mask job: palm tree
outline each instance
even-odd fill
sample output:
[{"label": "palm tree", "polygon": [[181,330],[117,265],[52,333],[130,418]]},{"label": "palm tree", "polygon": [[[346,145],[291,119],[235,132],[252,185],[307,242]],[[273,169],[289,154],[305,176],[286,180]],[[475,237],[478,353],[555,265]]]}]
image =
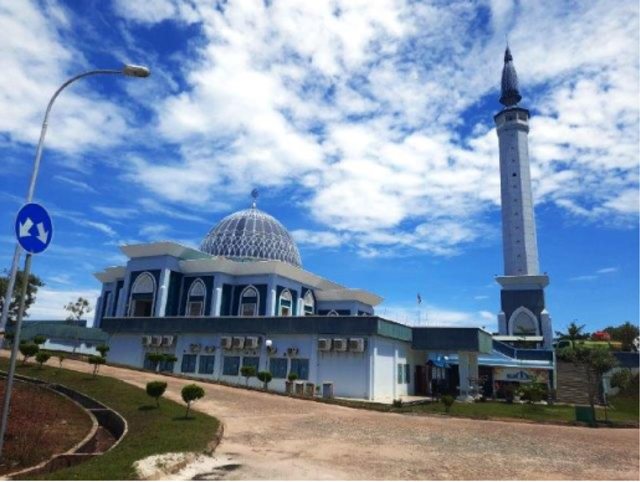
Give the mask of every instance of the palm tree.
[{"label": "palm tree", "polygon": [[574,321],[569,324],[565,333],[556,330],[556,335],[560,337],[560,339],[566,339],[570,340],[572,349],[575,347],[575,341],[581,337],[582,332],[586,325],[582,325],[578,326]]}]

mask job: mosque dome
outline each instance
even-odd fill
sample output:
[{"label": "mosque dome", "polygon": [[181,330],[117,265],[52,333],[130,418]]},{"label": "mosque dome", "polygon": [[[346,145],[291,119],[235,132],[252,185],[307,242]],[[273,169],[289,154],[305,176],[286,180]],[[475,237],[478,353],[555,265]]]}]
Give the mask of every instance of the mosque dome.
[{"label": "mosque dome", "polygon": [[253,191],[254,202],[250,208],[236,212],[222,219],[207,235],[200,246],[200,250],[214,256],[221,256],[240,261],[271,260],[278,260],[301,268],[301,258],[297,247],[292,237],[283,225],[272,216],[258,209],[255,202],[257,192]]}]

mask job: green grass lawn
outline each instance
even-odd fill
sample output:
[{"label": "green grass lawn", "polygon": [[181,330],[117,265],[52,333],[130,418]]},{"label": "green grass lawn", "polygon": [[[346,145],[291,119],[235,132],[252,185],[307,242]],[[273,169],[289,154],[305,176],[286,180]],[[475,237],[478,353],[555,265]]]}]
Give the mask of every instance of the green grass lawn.
[{"label": "green grass lawn", "polygon": [[[136,477],[132,465],[135,461],[151,455],[169,452],[202,451],[213,438],[218,426],[218,421],[213,417],[194,411],[188,420],[184,420],[185,406],[166,399],[161,400],[159,409],[155,409],[155,401],[146,395],[145,391],[116,379],[108,377],[98,376],[94,379],[87,373],[49,367],[39,369],[33,365],[23,367],[18,364],[18,373],[28,376],[62,384],[86,394],[116,410],[128,421],[128,433],[117,447],[105,454],[78,465],[43,476],[41,478],[60,480],[107,480],[132,479]],[[0,358],[0,369],[7,370],[8,360]]]},{"label": "green grass lawn", "polygon": [[[511,418],[528,420],[540,422],[561,422],[566,423],[575,421],[575,410],[574,406],[556,405],[551,406],[497,402],[488,401],[476,403],[454,403],[449,414],[453,416],[480,418]],[[638,397],[623,397],[611,397],[607,416],[609,421],[637,425],[639,420]],[[422,414],[445,414],[444,405],[437,402],[395,408],[394,411]],[[597,408],[597,418],[599,422],[605,420],[605,412],[603,408]]]}]

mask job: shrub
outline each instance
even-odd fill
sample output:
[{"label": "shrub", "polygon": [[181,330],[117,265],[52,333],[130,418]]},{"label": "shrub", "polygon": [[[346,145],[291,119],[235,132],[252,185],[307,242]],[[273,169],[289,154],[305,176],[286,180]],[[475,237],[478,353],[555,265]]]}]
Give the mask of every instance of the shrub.
[{"label": "shrub", "polygon": [[534,403],[539,402],[545,397],[546,393],[546,388],[543,384],[538,382],[534,380],[533,382],[523,384],[520,389],[522,394],[522,398],[530,403]]},{"label": "shrub", "polygon": [[100,365],[105,364],[107,360],[103,357],[95,355],[90,355],[88,359],[88,363],[93,366],[93,377],[95,377],[98,371]]},{"label": "shrub", "polygon": [[109,353],[110,348],[108,345],[104,344],[99,344],[101,345],[96,346],[96,349],[100,354],[103,358],[106,358],[108,351]]},{"label": "shrub", "polygon": [[244,378],[245,376],[246,385],[248,386],[249,379],[252,377],[256,376],[256,368],[253,366],[242,366],[241,369],[241,374]]},{"label": "shrub", "polygon": [[295,373],[290,373],[287,378],[289,382],[293,382],[297,380],[298,379],[298,375]]},{"label": "shrub", "polygon": [[445,408],[445,412],[448,413],[450,412],[451,408],[455,401],[455,398],[451,395],[443,395],[441,399],[442,403],[443,403]]},{"label": "shrub", "polygon": [[264,389],[266,390],[268,389],[268,385],[272,379],[272,374],[268,371],[261,371],[257,373],[257,377],[264,385]]},{"label": "shrub", "polygon": [[45,336],[41,335],[37,335],[33,337],[33,341],[37,346],[41,345],[45,343],[47,339]]},{"label": "shrub", "polygon": [[146,391],[147,395],[148,395],[156,400],[156,407],[160,408],[159,407],[159,399],[164,393],[167,387],[167,383],[162,381],[152,381],[146,384]]},{"label": "shrub", "polygon": [[631,371],[627,368],[622,369],[617,371],[611,376],[610,382],[612,387],[620,388],[619,389],[620,392],[624,392],[628,388],[631,383],[632,377]]},{"label": "shrub", "polygon": [[401,408],[403,407],[403,403],[402,399],[394,399],[392,402],[392,406],[395,408]]},{"label": "shrub", "polygon": [[183,387],[181,393],[182,399],[187,405],[186,413],[185,414],[185,418],[188,418],[191,403],[199,399],[203,398],[205,394],[204,389],[200,386],[196,384],[190,384]]},{"label": "shrub", "polygon": [[56,357],[58,359],[59,363],[59,368],[62,368],[62,364],[66,357],[64,354],[60,353],[61,354],[57,354]]},{"label": "shrub", "polygon": [[513,403],[515,397],[519,395],[519,389],[515,385],[511,384],[504,386],[505,401],[509,404]]},{"label": "shrub", "polygon": [[28,358],[35,356],[39,351],[39,346],[32,342],[27,342],[23,343],[20,343],[19,348],[20,353],[23,355],[23,364],[26,364]]},{"label": "shrub", "polygon": [[39,351],[35,356],[35,358],[39,365],[39,368],[42,369],[42,365],[48,361],[50,359],[51,355],[48,353],[41,351]]}]

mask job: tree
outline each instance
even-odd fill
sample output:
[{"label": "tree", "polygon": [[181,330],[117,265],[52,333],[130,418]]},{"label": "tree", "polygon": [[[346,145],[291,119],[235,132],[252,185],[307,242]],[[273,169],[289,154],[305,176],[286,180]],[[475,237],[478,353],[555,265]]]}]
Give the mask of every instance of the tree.
[{"label": "tree", "polygon": [[88,363],[93,366],[93,377],[95,377],[99,369],[99,366],[106,363],[106,359],[104,357],[95,355],[90,355],[88,359]]},{"label": "tree", "polygon": [[594,419],[596,414],[595,409],[595,405],[602,377],[605,373],[618,365],[617,359],[612,354],[608,348],[599,346],[576,345],[574,348],[568,347],[562,350],[558,353],[558,357],[563,360],[572,362],[577,366],[583,366],[585,371],[585,378],[587,382],[587,393]]},{"label": "tree", "polygon": [[47,339],[45,336],[41,335],[37,335],[33,337],[33,341],[35,344],[39,346],[45,343]]},{"label": "tree", "polygon": [[261,371],[257,373],[257,378],[262,382],[263,382],[264,389],[267,390],[268,389],[268,385],[272,379],[272,374],[268,371]]},{"label": "tree", "polygon": [[571,347],[575,347],[575,341],[583,337],[582,333],[586,325],[578,325],[574,322],[571,322],[567,328],[567,331],[564,333],[556,330],[556,335],[560,337],[560,339],[568,339],[571,343]]},{"label": "tree", "polygon": [[[16,322],[24,280],[24,272],[18,270],[12,299],[9,305],[8,318],[8,323],[13,324]],[[32,273],[29,277],[25,302],[24,316],[26,317],[29,308],[34,302],[38,288],[45,285],[37,276]],[[4,273],[5,275],[0,277],[0,313],[4,308],[5,296],[9,278],[5,269]]]},{"label": "tree", "polygon": [[612,387],[619,389],[619,392],[625,392],[631,383],[633,377],[631,370],[627,368],[622,369],[617,371],[611,376],[610,382]]},{"label": "tree", "polygon": [[245,377],[246,384],[248,387],[249,379],[252,377],[256,376],[256,370],[254,366],[244,366],[242,367],[241,368],[241,374],[244,378]]},{"label": "tree", "polygon": [[32,342],[24,342],[19,345],[20,352],[23,356],[23,365],[27,363],[28,358],[35,356],[38,353],[39,349],[38,345]]},{"label": "tree", "polygon": [[92,311],[89,301],[82,297],[79,297],[75,302],[71,302],[64,306],[64,309],[68,311],[69,313],[67,320],[73,320],[80,321],[84,315]]},{"label": "tree", "polygon": [[152,381],[146,384],[146,391],[147,395],[148,395],[156,400],[156,407],[159,408],[159,399],[164,393],[167,387],[167,383],[160,381]]},{"label": "tree", "polygon": [[47,362],[50,358],[52,356],[48,353],[43,351],[39,351],[35,356],[35,358],[39,365],[39,368],[42,369],[43,364]]},{"label": "tree", "polygon": [[204,397],[205,393],[203,388],[196,384],[190,384],[183,387],[181,393],[182,399],[187,405],[187,407],[185,415],[185,419],[188,418],[191,404],[193,402]]},{"label": "tree", "polygon": [[60,353],[56,355],[56,356],[59,362],[59,368],[62,368],[62,364],[66,357],[64,354]]},{"label": "tree", "polygon": [[604,331],[610,335],[612,340],[622,342],[622,351],[631,351],[633,348],[633,340],[640,335],[640,330],[638,326],[627,321],[624,323],[615,327],[607,327]]},{"label": "tree", "polygon": [[100,354],[103,358],[106,358],[108,351],[109,353],[110,348],[108,345],[104,344],[99,344],[101,345],[96,346],[96,349]]}]

